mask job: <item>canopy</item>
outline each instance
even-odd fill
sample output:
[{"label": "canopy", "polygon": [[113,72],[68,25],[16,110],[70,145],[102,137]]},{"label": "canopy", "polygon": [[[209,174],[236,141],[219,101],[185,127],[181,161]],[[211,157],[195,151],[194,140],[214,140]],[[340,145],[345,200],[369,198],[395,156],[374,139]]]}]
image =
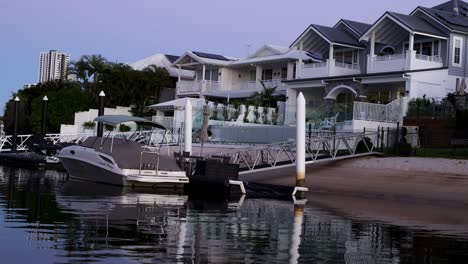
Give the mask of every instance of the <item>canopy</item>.
[{"label": "canopy", "polygon": [[189,98],[187,97],[185,98],[181,98],[161,103],[149,106],[147,107],[149,108],[162,111],[172,111],[176,109],[184,109],[185,105],[189,99],[191,104],[193,107],[201,107],[206,104],[204,99],[193,98]]},{"label": "canopy", "polygon": [[95,122],[100,122],[104,124],[113,126],[114,127],[118,125],[119,124],[127,122],[133,122],[137,124],[145,125],[158,128],[165,130],[167,130],[168,129],[164,126],[160,124],[143,118],[130,116],[122,115],[102,115],[104,116],[99,116],[94,119]]}]

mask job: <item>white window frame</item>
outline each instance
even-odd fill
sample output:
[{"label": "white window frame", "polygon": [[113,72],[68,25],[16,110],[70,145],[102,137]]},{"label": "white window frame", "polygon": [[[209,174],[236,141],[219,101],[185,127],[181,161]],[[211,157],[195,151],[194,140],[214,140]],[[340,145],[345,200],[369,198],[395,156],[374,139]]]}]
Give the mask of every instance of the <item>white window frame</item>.
[{"label": "white window frame", "polygon": [[[462,66],[463,54],[463,38],[458,36],[454,36],[453,38],[452,53],[452,66],[460,67]],[[455,63],[455,57],[456,43],[458,39],[460,42],[460,54],[459,63]]]},{"label": "white window frame", "polygon": [[[422,50],[422,43],[425,42],[432,42],[432,52],[431,56],[436,56],[440,57],[441,55],[441,40],[437,39],[422,38],[424,39],[419,39],[414,41],[414,45],[419,45],[420,49],[421,52]],[[408,50],[409,48],[409,43],[408,41],[404,41],[403,44],[403,52],[405,52],[407,50],[406,45],[408,45]],[[434,44],[437,40],[438,42],[438,47],[437,51],[438,55],[435,55],[435,51]]]}]

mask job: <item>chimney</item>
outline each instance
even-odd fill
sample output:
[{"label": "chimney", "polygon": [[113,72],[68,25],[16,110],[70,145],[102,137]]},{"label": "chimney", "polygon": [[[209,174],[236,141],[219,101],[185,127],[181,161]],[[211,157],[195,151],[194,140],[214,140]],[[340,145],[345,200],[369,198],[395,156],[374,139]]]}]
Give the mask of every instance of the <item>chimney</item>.
[{"label": "chimney", "polygon": [[459,11],[458,0],[452,0],[453,6],[453,11],[457,17],[459,15]]}]

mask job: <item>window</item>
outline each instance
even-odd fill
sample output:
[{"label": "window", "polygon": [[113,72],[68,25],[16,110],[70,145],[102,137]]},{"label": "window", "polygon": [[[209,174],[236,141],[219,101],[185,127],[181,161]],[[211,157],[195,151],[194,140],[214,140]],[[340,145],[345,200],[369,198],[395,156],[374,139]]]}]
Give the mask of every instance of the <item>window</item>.
[{"label": "window", "polygon": [[249,75],[249,81],[251,82],[255,82],[256,80],[256,70],[250,70]]},{"label": "window", "polygon": [[433,49],[432,44],[433,44],[431,40],[430,42],[422,42],[421,49],[421,54],[429,56],[432,56],[433,52],[432,54],[432,47]]},{"label": "window", "polygon": [[[440,45],[439,40],[429,40],[425,39],[427,40],[421,40],[415,41],[414,45],[413,50],[415,50],[417,54],[420,54],[428,56],[439,56],[440,52]],[[407,42],[405,42],[403,46],[404,51],[408,50],[409,46]]]},{"label": "window", "polygon": [[358,60],[359,52],[358,50],[354,50],[353,53],[353,64],[356,65],[358,64]]},{"label": "window", "polygon": [[384,47],[381,51],[380,54],[384,56],[389,55],[394,55],[395,53],[395,52],[394,48],[390,46],[388,46]]},{"label": "window", "polygon": [[287,80],[287,68],[285,67],[284,66],[281,70],[281,79],[285,80],[286,78]]},{"label": "window", "polygon": [[213,68],[215,69],[206,69],[205,72],[205,80],[210,81],[212,81],[217,82],[219,78],[219,69],[217,68]]},{"label": "window", "polygon": [[434,41],[433,46],[433,55],[435,56],[439,56],[439,40],[435,40],[437,41]]},{"label": "window", "polygon": [[264,69],[262,72],[262,80],[272,80],[273,74],[273,70],[271,69]]},{"label": "window", "polygon": [[461,58],[462,51],[463,39],[460,37],[454,37],[453,40],[454,45],[453,46],[453,63],[451,63],[455,66],[461,66],[462,62],[462,56]]}]

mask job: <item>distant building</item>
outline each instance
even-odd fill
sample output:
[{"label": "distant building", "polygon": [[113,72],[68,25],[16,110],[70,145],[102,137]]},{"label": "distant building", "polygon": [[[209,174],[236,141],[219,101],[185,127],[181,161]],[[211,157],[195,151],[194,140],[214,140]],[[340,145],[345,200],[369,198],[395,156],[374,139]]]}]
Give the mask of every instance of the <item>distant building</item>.
[{"label": "distant building", "polygon": [[70,55],[66,53],[54,50],[51,50],[47,52],[41,52],[40,57],[39,73],[39,77],[38,82],[44,82],[58,80],[67,80],[67,73],[70,61]]}]

